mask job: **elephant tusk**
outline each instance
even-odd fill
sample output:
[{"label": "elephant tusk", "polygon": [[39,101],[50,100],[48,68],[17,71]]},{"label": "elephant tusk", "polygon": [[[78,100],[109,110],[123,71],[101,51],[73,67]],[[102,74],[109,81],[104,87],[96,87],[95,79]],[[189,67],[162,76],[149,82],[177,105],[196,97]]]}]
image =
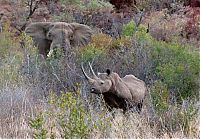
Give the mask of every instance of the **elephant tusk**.
[{"label": "elephant tusk", "polygon": [[47,57],[50,57],[53,53],[53,49],[51,49],[47,55]]},{"label": "elephant tusk", "polygon": [[107,75],[107,73],[102,73],[98,72],[97,75],[99,76],[103,75]]}]

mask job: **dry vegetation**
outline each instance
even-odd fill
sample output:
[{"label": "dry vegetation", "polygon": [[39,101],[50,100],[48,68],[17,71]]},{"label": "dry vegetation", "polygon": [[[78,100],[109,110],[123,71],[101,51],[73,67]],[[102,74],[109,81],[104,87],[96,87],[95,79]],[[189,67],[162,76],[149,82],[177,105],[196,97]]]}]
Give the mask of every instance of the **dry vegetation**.
[{"label": "dry vegetation", "polygon": [[[165,139],[172,138],[200,138],[200,106],[199,95],[200,79],[199,32],[199,20],[200,13],[198,7],[194,8],[189,6],[183,7],[189,4],[187,0],[178,0],[170,5],[166,0],[160,1],[152,0],[137,2],[130,7],[131,11],[127,12],[122,9],[118,10],[124,12],[120,13],[114,12],[113,7],[108,1],[98,0],[56,0],[52,1],[46,0],[39,0],[39,6],[36,0],[21,0],[16,1],[10,0],[0,0],[0,12],[4,12],[4,16],[0,19],[3,29],[0,33],[0,138],[34,138],[39,139],[52,138],[148,138],[161,138]],[[123,76],[129,74],[133,74],[137,77],[145,81],[148,87],[148,94],[145,100],[145,104],[141,114],[129,112],[125,115],[118,109],[108,113],[101,95],[90,94],[87,83],[80,69],[81,62],[86,63],[91,62],[96,72],[102,72],[109,68]],[[87,46],[70,50],[71,55],[64,56],[58,51],[54,57],[50,57],[45,61],[40,59],[37,50],[33,45],[31,38],[22,32],[25,25],[32,21],[44,21],[42,20],[71,22],[73,21],[90,25],[96,32],[92,38],[91,43]],[[144,14],[140,23],[137,18],[141,11]],[[36,5],[36,10],[30,16],[30,11],[33,10]],[[142,11],[137,10],[146,9]]]}]

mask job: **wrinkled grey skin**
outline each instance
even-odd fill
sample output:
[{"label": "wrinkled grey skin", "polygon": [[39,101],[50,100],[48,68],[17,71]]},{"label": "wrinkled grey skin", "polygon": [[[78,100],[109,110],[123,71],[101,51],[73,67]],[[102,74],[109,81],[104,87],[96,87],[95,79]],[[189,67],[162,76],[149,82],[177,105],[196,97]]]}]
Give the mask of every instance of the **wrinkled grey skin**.
[{"label": "wrinkled grey skin", "polygon": [[144,82],[133,75],[126,75],[125,77],[121,78],[120,78],[118,74],[110,71],[109,69],[104,73],[98,73],[98,76],[96,76],[93,70],[91,65],[89,64],[91,70],[93,74],[92,78],[88,76],[84,70],[83,65],[82,66],[82,71],[85,77],[88,81],[91,87],[91,93],[100,94],[102,94],[104,98],[105,102],[110,110],[114,108],[118,108],[122,109],[124,113],[129,109],[133,107],[134,106],[136,106],[137,111],[140,112],[142,108],[144,98],[146,94],[146,86]]},{"label": "wrinkled grey skin", "polygon": [[54,48],[63,48],[66,52],[69,48],[79,46],[83,46],[89,43],[90,39],[91,39],[92,31],[89,26],[88,26],[81,24],[75,23],[55,22],[37,22],[29,24],[26,28],[24,32],[33,38],[34,45],[36,45],[40,51],[38,52],[46,58],[49,52],[52,51],[53,51]]}]

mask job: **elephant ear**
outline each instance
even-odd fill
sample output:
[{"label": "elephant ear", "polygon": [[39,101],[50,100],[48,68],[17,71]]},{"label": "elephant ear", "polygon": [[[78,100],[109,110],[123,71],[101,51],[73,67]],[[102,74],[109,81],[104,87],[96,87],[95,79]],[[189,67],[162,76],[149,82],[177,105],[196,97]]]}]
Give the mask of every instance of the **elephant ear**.
[{"label": "elephant ear", "polygon": [[25,30],[25,33],[32,37],[37,38],[46,39],[46,35],[49,30],[49,28],[53,27],[53,24],[50,22],[34,22],[36,23],[32,23],[27,26]]},{"label": "elephant ear", "polygon": [[89,26],[77,23],[70,23],[72,31],[73,32],[71,37],[70,40],[71,45],[74,46],[83,46],[88,44],[91,38],[91,36],[93,33],[92,29]]}]

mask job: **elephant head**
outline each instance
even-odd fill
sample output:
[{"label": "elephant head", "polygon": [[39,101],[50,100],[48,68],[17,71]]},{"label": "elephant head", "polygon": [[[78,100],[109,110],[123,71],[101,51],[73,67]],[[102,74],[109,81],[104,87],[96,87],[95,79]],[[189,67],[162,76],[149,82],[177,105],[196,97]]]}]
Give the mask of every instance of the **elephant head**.
[{"label": "elephant head", "polygon": [[34,44],[38,47],[39,51],[39,53],[43,55],[46,58],[49,52],[50,55],[54,48],[61,48],[65,50],[63,51],[67,51],[69,48],[77,46],[83,46],[89,43],[92,33],[92,31],[90,27],[89,26],[77,23],[54,22],[35,22],[37,23],[33,23],[29,24],[25,30],[25,33],[32,37],[33,39]]}]

